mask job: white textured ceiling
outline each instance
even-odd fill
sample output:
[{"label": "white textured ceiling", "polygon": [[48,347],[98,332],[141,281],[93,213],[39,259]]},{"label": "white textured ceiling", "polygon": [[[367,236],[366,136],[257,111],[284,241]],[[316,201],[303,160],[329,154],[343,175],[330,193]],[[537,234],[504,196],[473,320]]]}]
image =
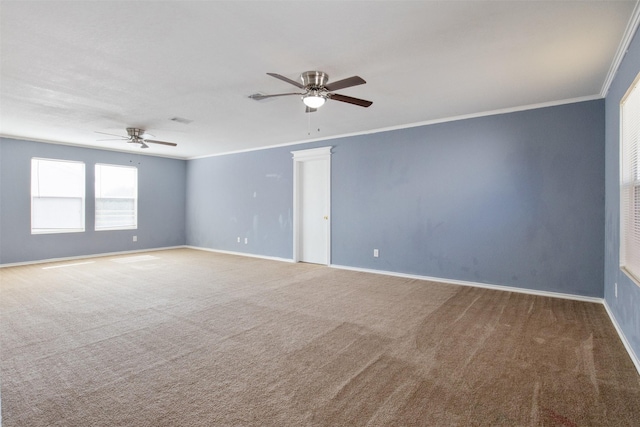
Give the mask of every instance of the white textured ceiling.
[{"label": "white textured ceiling", "polygon": [[[319,1],[67,1],[4,1],[0,2],[0,134],[4,136],[138,152],[139,147],[119,141],[98,142],[96,131],[125,135],[125,127],[142,127],[159,140],[177,142],[177,148],[154,145],[143,153],[188,158],[406,126],[500,110],[602,97],[617,53],[634,21],[636,1],[379,1],[375,2]],[[322,70],[334,81],[359,74],[368,84],[336,91],[342,94],[374,101],[368,109],[331,100],[316,113],[306,114],[298,96],[255,101],[246,96],[257,92],[273,94],[297,89],[265,74],[270,71],[296,80],[301,71]],[[189,119],[191,123],[182,123],[172,118]]]}]

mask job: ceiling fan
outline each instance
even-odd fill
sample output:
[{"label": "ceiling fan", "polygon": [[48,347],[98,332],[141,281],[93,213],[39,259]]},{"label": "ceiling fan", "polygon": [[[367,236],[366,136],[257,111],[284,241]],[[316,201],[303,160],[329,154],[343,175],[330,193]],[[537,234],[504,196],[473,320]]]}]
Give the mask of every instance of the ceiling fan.
[{"label": "ceiling fan", "polygon": [[260,100],[272,97],[295,95],[301,96],[303,102],[306,106],[306,113],[314,112],[328,100],[333,100],[347,103],[363,107],[369,107],[373,102],[365,100],[335,93],[333,91],[358,85],[365,84],[365,80],[358,76],[354,76],[328,84],[329,78],[327,74],[321,71],[307,71],[300,75],[301,83],[275,73],[266,73],[269,75],[293,85],[305,92],[297,92],[283,93],[270,95],[258,93],[250,95],[249,98],[256,100]]},{"label": "ceiling fan", "polygon": [[103,139],[97,141],[123,140],[129,143],[140,144],[141,148],[145,149],[150,147],[146,144],[148,143],[157,144],[171,146],[177,146],[176,143],[147,139],[154,136],[147,133],[144,129],[136,128],[126,128],[128,136],[124,136],[107,133],[96,131],[94,132],[101,134],[118,137],[117,139]]}]

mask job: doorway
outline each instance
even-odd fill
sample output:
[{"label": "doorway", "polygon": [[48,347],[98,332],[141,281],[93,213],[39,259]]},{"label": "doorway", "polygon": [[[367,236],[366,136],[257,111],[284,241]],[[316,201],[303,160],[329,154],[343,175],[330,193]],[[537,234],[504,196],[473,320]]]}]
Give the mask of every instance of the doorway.
[{"label": "doorway", "polygon": [[330,172],[331,146],[292,152],[294,164],[294,210],[293,214],[294,224],[293,235],[294,239],[293,250],[294,262],[302,262],[330,265]]}]

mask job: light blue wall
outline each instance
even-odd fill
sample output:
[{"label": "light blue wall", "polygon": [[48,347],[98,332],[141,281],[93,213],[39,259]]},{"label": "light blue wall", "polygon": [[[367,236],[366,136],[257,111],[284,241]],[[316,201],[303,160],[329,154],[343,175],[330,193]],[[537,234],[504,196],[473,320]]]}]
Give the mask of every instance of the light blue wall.
[{"label": "light blue wall", "polygon": [[[187,243],[196,246],[286,258],[292,257],[292,150],[332,145],[332,264],[589,296],[602,297],[604,237],[604,100],[600,100],[326,141],[309,144],[201,159],[188,162],[187,183]],[[249,236],[249,245],[237,244],[237,237]],[[380,258],[373,258],[373,248],[380,249]]]},{"label": "light blue wall", "polygon": [[[187,163],[187,219],[186,226],[187,244],[199,247],[247,253],[288,259],[292,258],[292,202],[293,197],[292,164],[290,148],[280,148],[192,160]],[[237,237],[241,237],[241,243],[237,242]],[[249,243],[244,243],[245,237]]]},{"label": "light blue wall", "polygon": [[[9,139],[0,140],[0,208],[0,263],[7,263],[187,244],[194,246],[284,258],[292,258],[292,150],[334,145],[332,160],[332,264],[589,296],[602,296],[604,277],[604,100],[579,103],[285,147],[186,161]],[[29,232],[29,163],[32,156],[80,160],[87,163],[87,232],[32,236]],[[140,228],[135,231],[94,232],[93,228],[93,163],[140,164]],[[373,248],[380,249],[380,258],[372,258]],[[130,237],[135,234],[140,239],[136,245]]]},{"label": "light blue wall", "polygon": [[[602,296],[603,265],[604,169],[604,101],[593,101],[388,132],[348,139],[337,145],[333,159],[333,263],[434,277],[590,296]],[[380,250],[380,258],[372,258],[373,247]]]},{"label": "light blue wall", "polygon": [[[185,207],[186,161],[117,152],[2,138],[0,139],[0,264],[4,264],[123,251],[185,245]],[[84,161],[86,166],[86,231],[81,233],[30,235],[30,163],[32,157],[36,157]],[[138,167],[139,192],[138,211],[138,230],[104,231],[94,232],[94,197],[93,176],[95,163],[105,163]],[[134,234],[138,239],[137,243],[132,242]]]},{"label": "light blue wall", "polygon": [[[619,223],[620,207],[619,182],[619,105],[622,98],[637,75],[640,71],[640,36],[637,32],[634,38],[610,88],[606,98],[606,205],[605,246],[605,268],[604,297],[623,333],[635,353],[638,360],[640,360],[640,287],[636,286],[619,268],[619,253],[620,231]],[[618,283],[618,297],[615,296],[615,283]]]}]

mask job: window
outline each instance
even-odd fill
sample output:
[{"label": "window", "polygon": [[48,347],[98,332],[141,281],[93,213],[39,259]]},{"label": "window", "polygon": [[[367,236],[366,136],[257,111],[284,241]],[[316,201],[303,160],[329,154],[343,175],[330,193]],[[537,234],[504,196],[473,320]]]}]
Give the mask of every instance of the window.
[{"label": "window", "polygon": [[620,151],[621,159],[620,166],[621,212],[620,224],[621,230],[620,253],[620,260],[621,268],[640,286],[640,73],[621,102],[621,147]]},{"label": "window", "polygon": [[31,234],[77,232],[83,232],[85,228],[85,164],[81,162],[68,161],[49,159],[32,158],[31,163]]},{"label": "window", "polygon": [[95,164],[95,230],[137,229],[137,168],[133,167],[99,164]]}]

